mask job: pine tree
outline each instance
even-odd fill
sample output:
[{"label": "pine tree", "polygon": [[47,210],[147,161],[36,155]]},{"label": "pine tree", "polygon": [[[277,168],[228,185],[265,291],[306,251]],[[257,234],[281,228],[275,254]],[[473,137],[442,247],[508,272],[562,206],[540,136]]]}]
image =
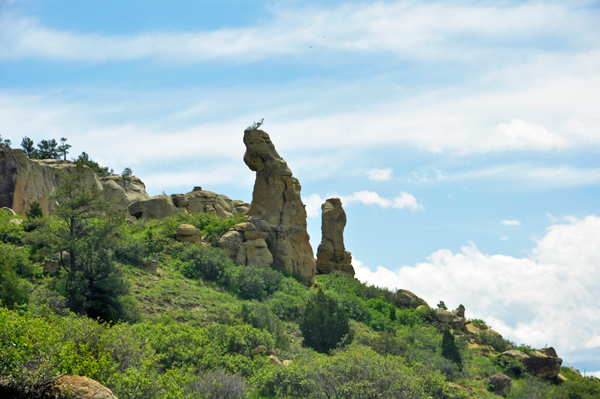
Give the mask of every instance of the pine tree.
[{"label": "pine tree", "polygon": [[316,296],[309,300],[307,304],[299,325],[306,346],[310,347],[321,353],[326,353],[335,348],[344,338],[347,340],[346,344],[350,343],[352,336],[350,332],[348,316],[344,310],[339,307],[335,301],[319,289]]},{"label": "pine tree", "polygon": [[21,146],[26,155],[30,158],[36,159],[38,154],[37,155],[37,151],[35,148],[33,140],[26,136],[22,138],[22,141]]},{"label": "pine tree", "polygon": [[442,356],[447,359],[458,365],[460,370],[462,370],[462,358],[459,350],[456,345],[454,336],[449,329],[446,329],[443,334],[442,341]]}]

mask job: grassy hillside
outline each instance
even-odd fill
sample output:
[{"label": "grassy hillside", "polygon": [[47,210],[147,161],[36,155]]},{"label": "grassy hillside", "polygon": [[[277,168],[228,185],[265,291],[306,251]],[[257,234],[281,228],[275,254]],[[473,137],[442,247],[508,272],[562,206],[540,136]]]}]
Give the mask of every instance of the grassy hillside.
[{"label": "grassy hillside", "polygon": [[[81,234],[56,239],[62,223],[61,216],[16,218],[0,211],[0,319],[0,373],[5,397],[25,397],[46,381],[60,374],[87,375],[108,387],[120,398],[308,398],[495,398],[484,381],[493,374],[502,373],[514,379],[509,398],[600,398],[600,382],[563,367],[562,372],[568,381],[548,380],[528,375],[520,363],[498,362],[498,353],[511,347],[526,352],[534,349],[496,338],[491,347],[470,345],[464,332],[454,332],[444,339],[430,308],[407,308],[396,292],[364,284],[340,274],[318,276],[311,289],[295,278],[270,269],[256,269],[237,266],[217,247],[219,237],[244,217],[222,220],[208,214],[183,215],[158,221],[123,222],[122,216],[93,213],[81,221]],[[325,332],[325,338],[346,320],[350,327],[331,351],[322,354],[306,346],[303,328],[309,321],[307,314],[328,302],[340,315]],[[178,242],[175,231],[180,223],[192,224],[203,232],[204,243]],[[455,356],[448,355],[448,348],[456,348]]]}]

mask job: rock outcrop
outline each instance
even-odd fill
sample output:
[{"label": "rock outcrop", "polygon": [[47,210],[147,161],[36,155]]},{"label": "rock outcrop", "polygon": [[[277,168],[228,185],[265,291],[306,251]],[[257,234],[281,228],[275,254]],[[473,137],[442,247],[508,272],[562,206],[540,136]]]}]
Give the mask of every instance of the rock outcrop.
[{"label": "rock outcrop", "polygon": [[77,399],[118,399],[111,390],[94,380],[84,376],[77,376],[65,375],[51,382],[43,391],[42,398],[46,398],[67,397]]},{"label": "rock outcrop", "polygon": [[[76,166],[74,162],[54,159],[35,160],[28,158],[22,150],[5,148],[0,150],[0,207],[7,207],[13,209],[18,215],[25,215],[33,202],[39,202],[44,214],[52,214],[56,208],[56,203],[49,199],[50,195],[59,188],[63,181],[60,173],[69,174]],[[144,183],[136,177],[124,177],[116,175],[105,177],[99,177],[94,173],[90,173],[85,176],[84,184],[87,188],[94,186],[100,191],[107,187],[103,195],[108,200],[112,199],[121,200],[115,207],[125,207],[134,202],[148,198]]]},{"label": "rock outcrop", "polygon": [[[532,356],[517,350],[510,350],[502,353],[499,357],[511,357],[520,361],[525,367],[529,373],[540,377],[550,378],[554,378],[559,375],[562,362],[562,359],[557,356],[549,356],[546,354],[539,351],[535,351]],[[554,348],[546,348],[551,349],[550,353],[556,355]]]},{"label": "rock outcrop", "polygon": [[243,235],[243,241],[232,258],[239,264],[256,267],[271,267],[285,271],[291,274],[300,274],[309,285],[313,283],[315,271],[315,260],[306,227],[306,212],[300,196],[301,187],[284,160],[280,157],[266,132],[249,128],[244,131],[244,142],[246,149],[244,160],[250,169],[256,172],[252,203],[248,212],[248,221],[245,226],[232,229],[226,239],[229,243],[224,246],[229,253],[233,252],[239,240],[236,235]]},{"label": "rock outcrop", "polygon": [[171,196],[163,195],[158,195],[134,203],[128,206],[128,213],[137,219],[161,219],[167,217],[171,217],[183,211],[176,207]]},{"label": "rock outcrop", "polygon": [[319,272],[323,274],[328,274],[338,270],[354,278],[355,272],[351,262],[352,258],[350,252],[346,251],[344,245],[343,234],[346,223],[346,214],[339,198],[330,198],[321,206],[322,212],[322,240],[318,248],[316,267]]}]

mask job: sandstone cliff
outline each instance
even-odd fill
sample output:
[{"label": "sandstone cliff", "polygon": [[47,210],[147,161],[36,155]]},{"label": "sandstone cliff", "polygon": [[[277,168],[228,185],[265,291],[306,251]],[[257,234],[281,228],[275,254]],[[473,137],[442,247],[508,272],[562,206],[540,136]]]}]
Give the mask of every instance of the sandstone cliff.
[{"label": "sandstone cliff", "polygon": [[351,254],[345,248],[343,238],[343,234],[346,223],[346,214],[339,198],[332,198],[327,200],[322,206],[322,240],[318,248],[316,268],[321,273],[328,274],[338,270],[354,278],[355,272],[351,263]]},{"label": "sandstone cliff", "polygon": [[306,212],[300,196],[301,187],[284,160],[278,154],[268,134],[261,130],[247,128],[244,133],[244,142],[246,149],[244,160],[250,169],[256,172],[256,178],[251,206],[248,214],[249,218],[248,222],[235,227],[222,238],[220,244],[238,264],[257,267],[271,267],[285,271],[291,274],[297,273],[304,277],[309,285],[313,283],[315,271],[315,260],[306,227]]},{"label": "sandstone cliff", "polygon": [[[37,160],[29,159],[22,150],[6,148],[0,150],[0,207],[7,207],[13,209],[17,214],[25,215],[31,204],[35,201],[39,202],[45,214],[52,214],[57,204],[49,200],[49,196],[61,185],[62,179],[59,172],[68,173],[75,168],[75,163],[71,161],[65,161],[53,159]],[[124,177],[116,175],[105,177],[98,177],[95,173],[90,173],[86,176],[85,185],[89,187],[95,186],[100,190],[107,187],[104,195],[106,199],[121,200],[123,207],[137,201],[148,198],[144,183],[136,177]]]}]

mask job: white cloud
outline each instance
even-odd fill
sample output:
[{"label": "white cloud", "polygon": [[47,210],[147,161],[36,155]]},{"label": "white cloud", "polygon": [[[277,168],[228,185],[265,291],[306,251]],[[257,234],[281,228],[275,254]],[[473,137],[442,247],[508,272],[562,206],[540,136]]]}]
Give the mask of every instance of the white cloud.
[{"label": "white cloud", "polygon": [[[519,343],[526,343],[542,348],[546,343],[555,347],[560,355],[569,362],[594,360],[600,346],[600,281],[592,276],[600,274],[600,245],[597,239],[600,235],[600,217],[589,216],[569,224],[555,224],[549,227],[546,235],[538,241],[529,258],[518,258],[502,255],[487,255],[480,252],[474,244],[464,247],[461,252],[455,254],[448,250],[440,250],[432,254],[427,262],[420,263],[413,267],[404,266],[395,272],[379,266],[374,273],[358,263],[357,278],[381,286],[409,289],[434,306],[440,299],[453,308],[463,303],[467,310],[467,317],[484,319],[505,337]],[[584,345],[587,349],[587,353],[580,351]]]},{"label": "white cloud", "polygon": [[509,237],[505,236],[502,237],[498,240],[505,241],[509,240]]},{"label": "white cloud", "polygon": [[517,220],[503,220],[502,219],[501,224],[511,226],[516,226],[521,225],[521,222]]},{"label": "white cloud", "polygon": [[377,205],[383,208],[394,207],[392,208],[402,209],[407,208],[414,211],[423,209],[422,204],[417,203],[416,198],[412,195],[402,191],[399,196],[393,199],[381,198],[378,193],[365,190],[364,191],[356,192],[348,196],[340,196],[341,199],[344,204],[349,204],[357,202],[367,205]]},{"label": "white cloud", "polygon": [[[347,206],[356,203],[361,203],[365,205],[376,205],[382,208],[388,208],[403,209],[407,208],[415,211],[424,209],[422,204],[418,203],[414,196],[405,192],[401,192],[399,196],[392,199],[383,198],[376,192],[364,190],[347,196],[340,196],[333,193],[326,198],[337,197],[341,199],[343,206]],[[312,194],[307,197],[302,198],[305,205],[308,217],[316,217],[320,216],[321,206],[326,200],[317,194]]]},{"label": "white cloud", "polygon": [[[440,58],[453,59],[469,57],[475,52],[486,55],[488,46],[502,42],[504,47],[514,46],[520,48],[533,44],[539,36],[551,37],[554,42],[576,42],[580,46],[592,40],[581,41],[581,32],[592,38],[597,30],[593,14],[564,5],[508,3],[501,7],[472,4],[468,6],[410,1],[368,4],[344,4],[327,8],[312,7],[300,8],[279,6],[271,9],[272,15],[257,25],[237,28],[222,28],[211,31],[165,32],[152,32],[130,35],[107,35],[100,32],[89,34],[46,28],[33,19],[18,19],[5,15],[0,22],[0,58],[39,57],[53,59],[101,62],[151,58],[175,63],[200,62],[216,59],[231,59],[248,62],[279,56],[296,56],[312,51],[326,57],[327,53],[388,52],[407,58]],[[477,41],[467,41],[465,37],[478,37]]]},{"label": "white cloud", "polygon": [[562,137],[556,134],[549,132],[544,126],[529,123],[519,119],[515,119],[507,123],[501,124],[498,126],[495,134],[487,144],[494,150],[540,150],[563,149],[570,147],[570,143]]},{"label": "white cloud", "polygon": [[384,169],[373,169],[367,172],[367,174],[370,180],[375,181],[387,181],[391,179],[392,172],[393,172],[391,168],[386,168]]}]

